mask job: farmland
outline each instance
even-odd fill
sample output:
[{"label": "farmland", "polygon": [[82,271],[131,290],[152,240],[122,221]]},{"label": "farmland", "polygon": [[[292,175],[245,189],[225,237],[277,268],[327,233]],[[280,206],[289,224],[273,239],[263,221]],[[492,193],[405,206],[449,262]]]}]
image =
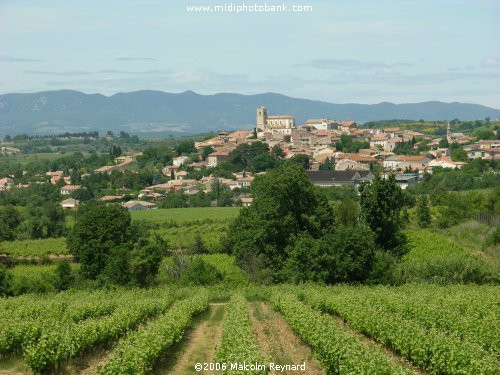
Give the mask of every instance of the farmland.
[{"label": "farmland", "polygon": [[0,243],[0,254],[22,257],[54,255],[61,255],[68,254],[65,239],[61,237],[62,238],[53,238],[34,240],[12,241]]},{"label": "farmland", "polygon": [[[320,366],[326,374],[347,373],[406,374],[423,372],[445,374],[493,374],[499,372],[498,355],[500,340],[498,328],[500,290],[494,286],[452,286],[408,285],[399,287],[297,286],[284,285],[272,287],[252,287],[218,290],[200,287],[179,288],[161,287],[147,290],[121,289],[114,291],[68,291],[53,295],[26,295],[1,301],[0,366],[6,374],[16,365],[17,373],[39,373],[55,370],[70,373],[127,374],[171,373],[184,365],[185,373],[193,373],[194,363],[185,363],[196,354],[209,363],[218,363],[221,371],[226,374],[269,373],[269,364],[290,365]],[[292,347],[282,347],[280,352],[272,350],[259,341],[256,310],[267,310],[268,328],[280,322],[283,335],[288,335],[312,354],[299,363],[283,363],[283,358],[293,358]],[[253,371],[231,370],[232,363],[261,364]],[[216,307],[221,324],[204,324]],[[216,340],[210,344],[216,351],[207,348],[206,337]],[[197,332],[199,327],[204,329],[204,334]]]},{"label": "farmland", "polygon": [[163,209],[147,211],[136,211],[132,212],[132,220],[143,220],[154,223],[163,222],[173,222],[178,224],[186,222],[203,221],[209,219],[213,221],[220,221],[222,222],[236,218],[238,216],[240,208],[236,207],[199,207],[195,208],[191,208]]}]

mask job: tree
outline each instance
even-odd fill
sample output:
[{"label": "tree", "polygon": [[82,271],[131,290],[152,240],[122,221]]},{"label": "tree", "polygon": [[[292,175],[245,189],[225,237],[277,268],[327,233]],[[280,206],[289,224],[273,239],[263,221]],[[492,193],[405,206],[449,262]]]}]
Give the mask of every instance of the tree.
[{"label": "tree", "polygon": [[467,161],[468,157],[467,153],[463,148],[462,146],[457,143],[453,143],[450,147],[450,151],[451,159],[456,162],[461,161]]},{"label": "tree", "polygon": [[247,170],[251,169],[253,164],[252,163],[253,159],[259,155],[264,154],[269,154],[269,147],[267,143],[257,141],[250,144],[250,145],[245,143],[240,145],[234,150],[229,153],[228,159],[233,168],[238,171]]},{"label": "tree", "polygon": [[238,262],[246,271],[256,272],[251,268],[257,265],[263,269],[268,269],[274,281],[283,280],[283,266],[288,256],[287,252],[297,236],[302,233],[307,234],[314,238],[318,238],[326,231],[332,230],[334,221],[332,210],[323,194],[309,180],[302,167],[294,163],[286,163],[265,175],[256,177],[252,185],[251,191],[254,198],[253,205],[242,209],[239,216],[232,224],[225,242],[225,247],[235,255]]},{"label": "tree", "polygon": [[440,148],[447,148],[449,147],[449,143],[447,139],[448,138],[442,138],[439,143],[438,146]]},{"label": "tree", "polygon": [[272,156],[269,154],[266,153],[255,156],[252,160],[252,169],[254,173],[256,173],[269,170],[275,168],[279,162]]},{"label": "tree", "polygon": [[282,159],[286,156],[285,153],[279,144],[277,144],[273,146],[271,150],[271,155],[276,158],[278,159]]},{"label": "tree", "polygon": [[162,167],[166,165],[172,161],[173,157],[173,153],[172,149],[164,145],[157,146],[150,146],[144,149],[143,154],[137,157],[137,161],[140,168],[145,168],[146,165],[151,164],[158,167]]},{"label": "tree", "polygon": [[109,153],[112,158],[116,158],[120,156],[122,154],[122,150],[120,146],[114,145],[112,145],[109,150]]},{"label": "tree", "polygon": [[419,198],[417,205],[417,212],[416,210],[418,225],[423,228],[430,226],[431,218],[428,196],[424,195]]},{"label": "tree", "polygon": [[10,291],[12,282],[12,277],[8,272],[7,268],[2,264],[0,262],[0,297],[3,297],[8,295]]},{"label": "tree", "polygon": [[319,165],[319,170],[335,170],[335,163],[334,158],[326,158],[324,162]]},{"label": "tree", "polygon": [[196,151],[195,144],[193,140],[187,140],[180,142],[175,148],[175,152],[176,152],[178,156],[183,155],[187,155],[191,153],[195,153]]},{"label": "tree", "polygon": [[301,235],[293,245],[285,265],[285,274],[288,281],[295,282],[301,282],[312,281],[330,283],[353,282],[361,282],[367,279],[370,274],[375,255],[375,246],[373,232],[365,225],[359,226],[341,226],[334,232],[329,233],[319,239],[315,239],[307,235]]},{"label": "tree", "polygon": [[290,161],[290,162],[298,164],[302,166],[304,170],[308,170],[310,166],[310,160],[308,156],[304,154],[297,154],[288,160]]},{"label": "tree", "polygon": [[199,233],[198,232],[195,236],[195,240],[191,248],[192,253],[195,254],[204,254],[208,253],[208,250],[204,242]]},{"label": "tree", "polygon": [[166,243],[158,239],[153,241],[143,238],[141,238],[135,245],[130,255],[129,270],[134,281],[137,285],[142,287],[153,284],[157,276],[162,259],[162,255],[166,247]]},{"label": "tree", "polygon": [[20,212],[14,207],[11,206],[8,206],[0,208],[0,241],[9,241],[15,239],[15,232],[18,226],[21,224],[22,220]]},{"label": "tree", "polygon": [[12,141],[12,137],[10,135],[6,135],[4,138],[4,142],[10,142]]},{"label": "tree", "polygon": [[72,274],[71,266],[69,262],[65,260],[57,263],[55,274],[54,286],[58,291],[62,291],[68,289],[73,282],[74,278]]},{"label": "tree", "polygon": [[202,160],[206,160],[207,156],[214,152],[214,148],[211,146],[207,146],[202,149],[202,155],[201,153]]},{"label": "tree", "polygon": [[116,204],[105,204],[101,202],[90,202],[80,207],[79,217],[67,239],[68,250],[78,258],[81,265],[80,272],[84,278],[95,279],[106,271],[108,277],[114,281],[121,280],[115,271],[121,273],[126,272],[126,268],[120,270],[117,264],[132,247],[134,234],[132,229],[130,213],[124,208]]},{"label": "tree", "polygon": [[401,188],[396,184],[394,175],[392,174],[387,178],[383,179],[378,173],[372,182],[366,182],[361,184],[359,188],[362,217],[375,234],[375,242],[378,247],[399,256],[403,255],[407,251],[406,238],[402,232],[402,224],[400,212],[404,205],[404,197]]}]

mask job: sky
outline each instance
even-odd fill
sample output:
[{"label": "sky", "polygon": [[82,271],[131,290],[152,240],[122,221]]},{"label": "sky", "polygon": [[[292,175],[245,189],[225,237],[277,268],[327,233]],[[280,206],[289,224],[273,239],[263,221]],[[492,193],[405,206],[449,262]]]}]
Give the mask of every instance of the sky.
[{"label": "sky", "polygon": [[282,5],[282,0],[140,0],[73,1],[49,0],[0,0],[0,94],[65,89],[108,95],[145,89],[178,92],[190,90],[203,94],[230,92],[245,94],[276,92],[295,97],[338,103],[407,103],[433,100],[474,103],[500,108],[500,0],[284,0],[288,8],[299,5],[312,7],[312,11],[262,12],[188,12],[190,6],[225,6]]}]

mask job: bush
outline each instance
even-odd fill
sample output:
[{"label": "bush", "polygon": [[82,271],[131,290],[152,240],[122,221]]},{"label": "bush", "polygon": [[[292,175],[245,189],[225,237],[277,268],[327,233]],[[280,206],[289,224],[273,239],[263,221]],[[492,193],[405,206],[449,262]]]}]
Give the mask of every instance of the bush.
[{"label": "bush", "polygon": [[193,257],[184,271],[180,278],[181,284],[188,285],[212,285],[221,282],[223,279],[223,275],[212,265],[205,262],[202,258],[198,257]]},{"label": "bush", "polygon": [[57,264],[55,272],[54,285],[56,289],[60,291],[68,289],[70,285],[74,282],[74,277],[72,273],[71,266],[69,262],[64,260]]},{"label": "bush", "polygon": [[10,274],[8,273],[7,269],[4,265],[0,264],[0,298],[9,294],[11,288],[12,278]]}]

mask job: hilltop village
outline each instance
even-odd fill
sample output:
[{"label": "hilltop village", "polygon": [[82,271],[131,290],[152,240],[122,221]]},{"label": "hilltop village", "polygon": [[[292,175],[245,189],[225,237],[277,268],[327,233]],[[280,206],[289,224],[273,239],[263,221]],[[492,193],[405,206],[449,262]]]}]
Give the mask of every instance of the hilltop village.
[{"label": "hilltop village", "polygon": [[[419,182],[425,174],[431,174],[435,168],[448,169],[461,169],[472,159],[495,160],[500,159],[500,141],[495,139],[478,139],[470,134],[452,132],[449,121],[444,136],[434,136],[402,127],[363,128],[355,121],[338,121],[326,118],[310,119],[299,125],[293,115],[270,115],[267,108],[261,107],[256,109],[256,121],[254,130],[221,131],[217,134],[197,141],[183,141],[184,145],[162,158],[157,155],[163,152],[158,148],[150,147],[138,152],[118,152],[115,157],[97,168],[91,169],[85,166],[77,171],[73,168],[48,170],[41,179],[39,172],[31,181],[11,175],[0,176],[0,191],[14,187],[25,188],[34,183],[48,182],[59,187],[62,199],[61,206],[66,209],[77,209],[81,199],[89,198],[80,192],[89,176],[101,175],[114,176],[135,173],[142,169],[151,167],[151,159],[161,175],[130,188],[118,182],[114,189],[100,189],[113,194],[94,193],[92,197],[105,201],[119,201],[130,210],[157,209],[156,201],[173,192],[186,198],[203,195],[205,202],[209,199],[206,194],[210,193],[210,204],[218,206],[221,189],[233,192],[231,204],[247,206],[252,204],[252,198],[249,189],[255,176],[273,168],[278,160],[294,160],[303,164],[308,177],[315,185],[325,187],[350,185],[354,187],[364,181],[371,181],[376,173],[395,174],[397,183],[404,189]],[[20,149],[5,141],[0,150],[4,156],[20,154]],[[108,133],[106,138],[111,144],[115,138]],[[30,177],[29,171],[23,171],[23,177]]]}]

